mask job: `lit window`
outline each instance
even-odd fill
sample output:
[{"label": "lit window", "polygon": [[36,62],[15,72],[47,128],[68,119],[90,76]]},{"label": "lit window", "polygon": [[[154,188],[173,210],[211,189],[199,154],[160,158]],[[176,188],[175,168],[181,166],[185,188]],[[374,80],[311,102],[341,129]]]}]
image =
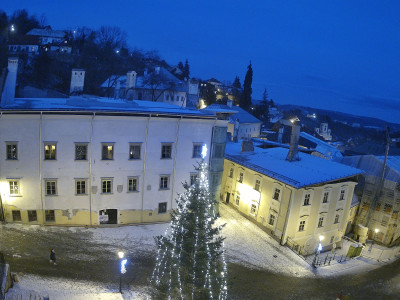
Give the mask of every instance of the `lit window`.
[{"label": "lit window", "polygon": [[299,231],[304,231],[306,221],[300,221],[299,227]]},{"label": "lit window", "polygon": [[327,203],[328,202],[329,192],[324,192],[323,201],[323,203]]},{"label": "lit window", "polygon": [[55,160],[56,158],[56,143],[45,143],[44,148],[45,156],[45,160]]},{"label": "lit window", "polygon": [[190,185],[196,184],[195,183],[196,181],[198,177],[198,176],[197,172],[196,174],[191,174],[190,177]]},{"label": "lit window", "polygon": [[194,144],[193,146],[193,150],[192,157],[195,158],[201,158],[202,146],[201,144]]},{"label": "lit window", "polygon": [[159,203],[158,212],[159,214],[166,213],[167,211],[167,202],[162,202],[164,203]]},{"label": "lit window", "polygon": [[260,190],[261,181],[257,179],[255,183],[255,187],[253,188],[257,191],[261,191]]},{"label": "lit window", "polygon": [[335,218],[334,223],[335,224],[339,223],[339,218],[340,218],[339,214],[336,214]]},{"label": "lit window", "polygon": [[318,223],[318,227],[320,227],[318,228],[323,227],[323,225],[324,217],[320,217]]},{"label": "lit window", "polygon": [[111,194],[112,192],[112,188],[113,180],[111,179],[102,179],[102,193],[105,194]]},{"label": "lit window", "polygon": [[341,190],[340,192],[340,196],[339,200],[344,200],[345,192],[345,190]]},{"label": "lit window", "polygon": [[128,192],[134,192],[138,191],[138,177],[128,177]]},{"label": "lit window", "polygon": [[87,144],[75,144],[75,160],[87,160]]},{"label": "lit window", "polygon": [[76,194],[78,195],[82,195],[86,194],[86,180],[76,180]]},{"label": "lit window", "polygon": [[10,195],[19,195],[19,182],[17,181],[9,181],[10,193]]},{"label": "lit window", "polygon": [[304,200],[304,206],[309,205],[310,205],[310,194],[306,194]]},{"label": "lit window", "polygon": [[113,160],[114,146],[114,144],[102,144],[102,160]]},{"label": "lit window", "polygon": [[17,144],[15,143],[7,143],[6,147],[7,155],[7,160],[17,160],[18,158],[17,148]]},{"label": "lit window", "polygon": [[141,155],[141,144],[130,144],[129,153],[129,159],[140,159]]},{"label": "lit window", "polygon": [[273,199],[279,201],[280,193],[281,192],[280,189],[276,188],[275,187],[274,196],[273,194]]},{"label": "lit window", "polygon": [[269,223],[269,225],[273,226],[275,222],[275,215],[270,214]]},{"label": "lit window", "polygon": [[162,189],[168,189],[169,187],[169,176],[161,176],[160,179],[160,184],[159,188]]},{"label": "lit window", "polygon": [[57,181],[55,180],[46,180],[45,183],[46,191],[46,195],[56,195],[57,193]]},{"label": "lit window", "polygon": [[161,150],[161,158],[163,159],[167,159],[171,158],[172,148],[172,144],[163,144]]},{"label": "lit window", "polygon": [[387,204],[387,202],[384,207],[384,212],[387,213],[391,213],[392,209],[393,206],[391,204]]}]

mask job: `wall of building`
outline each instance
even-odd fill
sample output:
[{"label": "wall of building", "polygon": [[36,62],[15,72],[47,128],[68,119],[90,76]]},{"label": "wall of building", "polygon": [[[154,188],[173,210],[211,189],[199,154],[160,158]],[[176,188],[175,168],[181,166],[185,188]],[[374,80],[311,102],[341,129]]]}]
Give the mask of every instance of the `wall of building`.
[{"label": "wall of building", "polygon": [[[209,119],[191,119],[131,116],[77,115],[3,114],[0,120],[0,157],[5,158],[0,160],[0,193],[7,221],[13,222],[13,210],[20,210],[22,223],[69,225],[99,225],[99,211],[109,209],[118,209],[117,224],[124,224],[165,221],[169,220],[169,212],[175,205],[176,194],[184,191],[182,182],[190,181],[190,173],[195,172],[194,167],[201,158],[193,158],[193,144],[206,144],[210,150],[213,129],[215,125],[226,126],[226,122],[222,122]],[[88,144],[87,160],[75,160],[75,146],[78,142]],[[44,160],[44,143],[52,143],[56,145],[56,160]],[[129,159],[129,147],[132,142],[141,145],[141,159]],[[102,147],[104,143],[114,145],[113,160],[102,160]],[[57,185],[57,195],[46,196],[46,180],[55,180]],[[173,146],[171,158],[161,159],[161,148],[163,143],[169,143]],[[7,145],[11,143],[17,145],[18,159],[7,159]],[[86,194],[76,195],[76,180],[86,180],[87,187]],[[112,180],[112,193],[102,194],[102,181],[105,177]],[[128,177],[138,177],[138,191],[128,192]],[[160,175],[170,176],[168,189],[160,189]],[[10,181],[18,181],[19,192],[16,196],[10,194]],[[56,221],[46,221],[43,214],[47,210],[54,210]],[[38,221],[28,222],[28,210],[36,210]],[[158,213],[159,203],[167,202],[167,212]]]},{"label": "wall of building", "polygon": [[238,133],[238,139],[241,139],[251,137],[259,137],[261,128],[261,123],[240,123]]},{"label": "wall of building", "polygon": [[[322,245],[325,249],[329,249],[334,242],[339,242],[345,231],[355,184],[351,181],[338,183],[332,183],[314,187],[298,189],[288,186],[281,182],[225,159],[224,166],[224,172],[222,180],[221,196],[226,203],[229,196],[229,203],[243,214],[253,220],[279,239],[284,245],[288,237],[302,248],[302,254],[314,253],[320,241],[318,237],[323,236]],[[305,194],[310,194],[309,205],[304,205]],[[324,192],[328,192],[328,198],[327,203],[323,203]],[[304,230],[299,231],[300,221],[305,221]],[[324,217],[322,227],[317,227],[320,217]],[[255,190],[257,179],[260,183],[259,191]],[[276,201],[274,198],[276,189],[280,191]],[[342,189],[344,193],[344,200],[339,200]],[[243,175],[243,183],[239,182],[241,172]],[[336,215],[339,215],[339,221],[335,223]],[[270,221],[273,214],[274,222]],[[230,178],[232,168],[234,172]]]}]

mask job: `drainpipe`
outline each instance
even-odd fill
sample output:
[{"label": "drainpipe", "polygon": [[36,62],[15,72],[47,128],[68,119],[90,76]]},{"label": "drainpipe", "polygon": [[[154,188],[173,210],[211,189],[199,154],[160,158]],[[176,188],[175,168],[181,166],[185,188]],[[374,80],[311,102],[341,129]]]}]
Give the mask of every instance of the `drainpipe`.
[{"label": "drainpipe", "polygon": [[[0,193],[0,218],[3,224],[6,224],[5,214],[4,212],[4,208],[1,195]],[[0,114],[0,119],[2,116],[2,111]],[[1,168],[0,170],[1,172]]]},{"label": "drainpipe", "polygon": [[173,166],[173,170],[171,184],[171,211],[172,209],[174,194],[174,187],[175,179],[176,163],[177,151],[178,147],[179,135],[180,124],[182,119],[182,115],[178,121],[176,133],[175,144],[174,155]]},{"label": "drainpipe", "polygon": [[144,201],[145,185],[145,181],[146,165],[147,149],[148,137],[149,123],[151,118],[151,114],[150,114],[147,121],[146,127],[146,131],[144,147],[143,167],[142,189],[141,206],[141,215],[140,222],[143,223],[143,216],[144,210],[143,212],[144,206]]},{"label": "drainpipe", "polygon": [[43,113],[41,112],[40,111],[39,130],[39,172],[40,188],[41,202],[42,210],[42,214],[43,226],[45,223],[45,215],[44,206],[43,191],[43,187],[42,168],[42,144],[42,117]]},{"label": "drainpipe", "polygon": [[89,194],[89,210],[90,216],[89,225],[92,226],[92,188],[91,190],[92,184],[92,152],[93,132],[93,123],[95,116],[95,112],[93,112],[93,115],[91,119],[90,139],[89,161],[89,180],[88,184]]},{"label": "drainpipe", "polygon": [[[289,217],[292,204],[292,194],[293,190],[292,189],[288,189],[290,190],[290,194],[289,203],[286,215],[285,220],[284,226],[280,243],[282,244],[280,245],[284,245],[286,241],[286,234],[288,222],[288,219]],[[287,188],[287,185],[285,185],[285,188]],[[282,197],[283,199],[283,194]]]}]

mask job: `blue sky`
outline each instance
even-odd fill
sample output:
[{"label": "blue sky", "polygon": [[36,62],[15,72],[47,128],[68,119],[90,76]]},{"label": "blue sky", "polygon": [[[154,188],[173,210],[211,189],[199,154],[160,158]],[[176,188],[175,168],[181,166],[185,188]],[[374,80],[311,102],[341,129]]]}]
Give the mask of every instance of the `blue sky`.
[{"label": "blue sky", "polygon": [[282,104],[295,104],[347,112],[354,114],[380,118],[392,122],[400,123],[400,1],[330,1],[326,0],[290,1],[231,0],[222,1],[214,0],[192,1],[113,0],[79,1],[74,0],[20,1],[15,0],[2,3],[1,8],[10,14],[17,9],[25,8],[32,14],[45,14],[48,22],[55,29],[71,29],[81,26],[97,28],[103,25],[118,26],[126,32],[131,46],[148,50],[157,49],[162,57],[171,64],[188,59],[191,67],[191,75],[205,79],[212,77],[232,81],[237,74],[243,82],[248,63],[252,61],[254,73],[253,82],[253,98],[260,98],[265,87],[275,102]]}]

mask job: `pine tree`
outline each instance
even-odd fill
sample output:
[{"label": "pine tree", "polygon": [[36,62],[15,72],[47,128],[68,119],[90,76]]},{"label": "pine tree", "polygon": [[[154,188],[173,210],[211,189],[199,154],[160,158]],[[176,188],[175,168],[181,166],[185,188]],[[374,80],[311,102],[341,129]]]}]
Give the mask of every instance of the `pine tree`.
[{"label": "pine tree", "polygon": [[186,192],[177,198],[177,209],[171,213],[171,226],[169,235],[160,236],[156,238],[158,249],[156,264],[151,280],[154,291],[154,298],[162,299],[227,299],[227,269],[224,257],[223,242],[220,232],[223,226],[218,226],[214,223],[218,217],[216,210],[216,202],[208,187],[208,174],[207,165],[203,159],[199,167],[199,176],[192,186],[185,186]]},{"label": "pine tree", "polygon": [[251,62],[250,63],[247,70],[243,86],[243,92],[241,96],[240,103],[240,107],[241,107],[246,110],[249,110],[252,104],[251,98],[252,92],[252,86],[251,88],[252,82],[253,72]]},{"label": "pine tree", "polygon": [[189,79],[190,77],[190,68],[187,58],[183,67],[183,71],[182,75],[184,79]]}]

